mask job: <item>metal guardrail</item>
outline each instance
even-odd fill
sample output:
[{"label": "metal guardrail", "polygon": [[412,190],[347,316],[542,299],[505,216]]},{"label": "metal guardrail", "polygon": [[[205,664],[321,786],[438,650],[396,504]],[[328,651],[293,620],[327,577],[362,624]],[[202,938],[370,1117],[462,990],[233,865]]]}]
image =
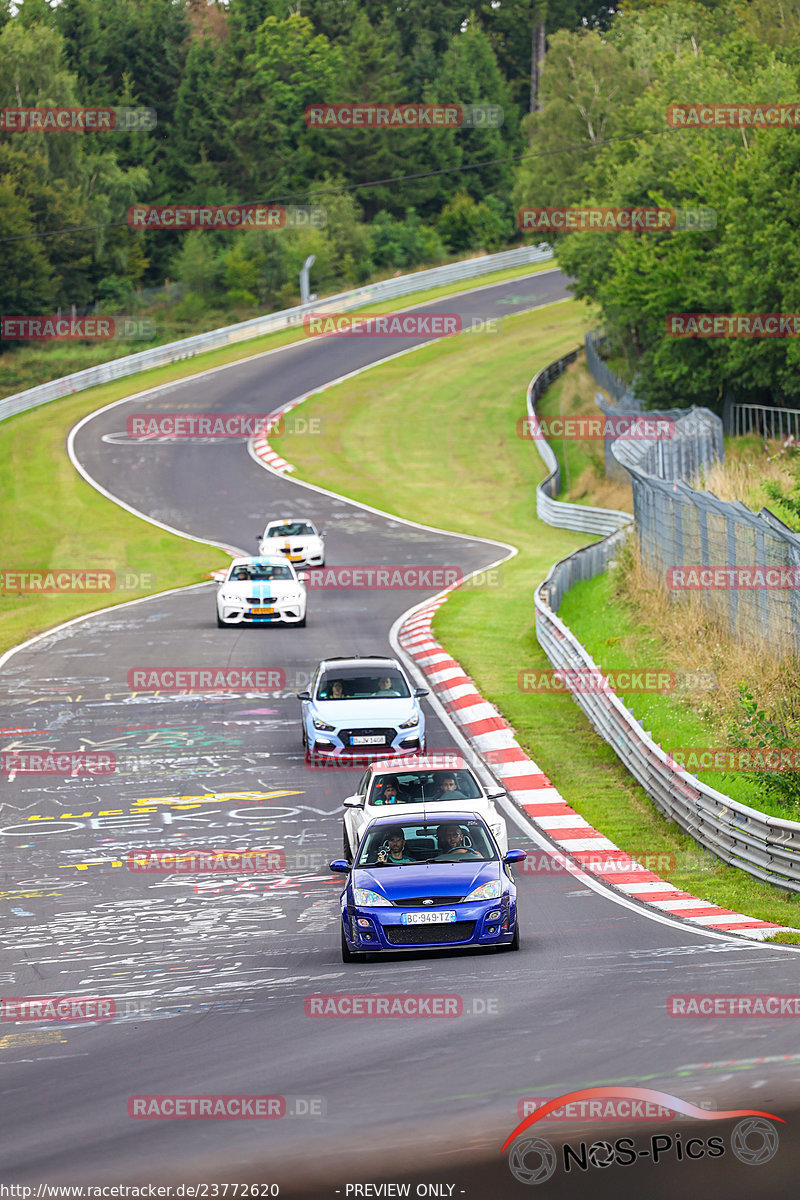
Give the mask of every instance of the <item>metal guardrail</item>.
[{"label": "metal guardrail", "polygon": [[734,436],[744,436],[755,432],[766,439],[786,439],[790,437],[796,442],[800,441],[800,410],[773,407],[755,404],[733,403],[728,406],[728,420],[726,432]]},{"label": "metal guardrail", "polygon": [[[667,818],[676,822],[685,832],[722,860],[766,882],[800,893],[800,822],[770,816],[732,800],[671,763],[668,756],[613,692],[571,693],[599,735],[613,747],[618,756]],[[555,668],[600,671],[589,653],[554,611],[565,591],[580,579],[589,577],[608,564],[624,535],[623,530],[588,548],[594,560],[587,563],[584,549],[556,564],[534,594],[537,639]]]},{"label": "metal guardrail", "polygon": [[500,270],[547,261],[553,257],[552,248],[544,246],[527,246],[384,280],[305,305],[301,305],[153,348],[107,362],[0,399],[0,420],[69,394],[234,343],[254,338],[301,323],[305,316],[314,313],[343,312],[437,287],[474,278]]},{"label": "metal guardrail", "polygon": [[[666,816],[717,857],[759,879],[791,891],[800,892],[800,822],[770,816],[742,804],[708,786],[673,763],[617,695],[610,690],[571,693],[599,735],[610,744],[626,767]],[[627,534],[631,520],[628,514],[615,514],[626,521],[614,533],[556,563],[534,593],[536,637],[553,666],[558,669],[601,672],[591,656],[557,614],[564,594],[578,581],[591,578],[608,568]],[[560,374],[577,351],[537,374],[528,389],[528,413],[548,381]],[[686,484],[651,479],[633,470],[634,486],[643,486],[692,491]],[[580,522],[582,506],[559,503],[559,509],[573,508],[575,522],[569,528],[586,528]],[[720,433],[714,424],[703,427],[703,437],[710,435],[712,444]],[[547,505],[540,505],[537,488],[537,513],[550,523]],[[557,462],[546,482],[558,490]],[[543,458],[548,459],[541,449],[546,443],[536,441]],[[691,424],[698,410],[688,414]],[[547,446],[552,463],[556,458]]]},{"label": "metal guardrail", "polygon": [[527,433],[534,441],[548,471],[547,478],[536,488],[537,516],[546,523],[556,527],[596,534],[606,535],[634,521],[630,515],[619,511],[574,504],[555,499],[561,488],[560,468],[554,452],[541,432],[535,409],[536,402],[547,386],[564,371],[566,367],[576,359],[580,351],[576,349],[543,369],[531,380],[527,392],[526,403],[528,416]]}]

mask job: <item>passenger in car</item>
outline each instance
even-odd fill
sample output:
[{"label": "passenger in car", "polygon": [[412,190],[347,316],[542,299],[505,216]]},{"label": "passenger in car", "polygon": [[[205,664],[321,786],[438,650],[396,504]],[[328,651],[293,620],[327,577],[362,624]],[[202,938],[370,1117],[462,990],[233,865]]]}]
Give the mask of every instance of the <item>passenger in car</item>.
[{"label": "passenger in car", "polygon": [[387,845],[378,853],[377,862],[395,865],[414,863],[414,859],[406,855],[405,848],[405,836],[402,829],[391,829],[387,836]]},{"label": "passenger in car", "polygon": [[387,695],[399,697],[400,693],[396,688],[392,680],[389,676],[379,678],[379,691]]}]

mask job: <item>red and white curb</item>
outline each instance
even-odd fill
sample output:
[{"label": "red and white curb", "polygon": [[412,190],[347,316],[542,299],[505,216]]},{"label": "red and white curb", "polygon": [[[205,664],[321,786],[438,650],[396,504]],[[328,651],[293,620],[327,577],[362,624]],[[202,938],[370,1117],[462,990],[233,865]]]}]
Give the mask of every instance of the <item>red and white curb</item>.
[{"label": "red and white curb", "polygon": [[295,467],[273,450],[268,440],[268,435],[283,416],[308,398],[305,396],[294,399],[274,412],[264,429],[255,436],[251,442],[252,449],[255,455],[275,471],[284,474],[293,472]]},{"label": "red and white curb", "polygon": [[510,795],[533,823],[582,869],[635,900],[690,923],[759,940],[785,927],[722,908],[692,896],[647,870],[571,808],[550,781],[517,742],[510,726],[494,707],[482,697],[459,663],[437,642],[431,631],[431,621],[446,595],[413,612],[398,631],[399,644],[420,668],[443,706]]}]

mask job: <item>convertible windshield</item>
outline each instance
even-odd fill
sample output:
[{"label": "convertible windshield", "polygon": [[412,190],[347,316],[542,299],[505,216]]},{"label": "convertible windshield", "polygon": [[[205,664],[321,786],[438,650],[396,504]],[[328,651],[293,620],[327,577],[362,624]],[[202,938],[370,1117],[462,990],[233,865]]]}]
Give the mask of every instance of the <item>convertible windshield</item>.
[{"label": "convertible windshield", "polygon": [[267,538],[277,538],[314,536],[314,528],[307,522],[294,522],[272,527],[267,530]]},{"label": "convertible windshield", "polygon": [[317,691],[317,698],[321,700],[372,700],[406,698],[411,695],[403,677],[397,670],[388,668],[379,674],[364,673],[364,669],[340,669],[327,671],[320,681]]},{"label": "convertible windshield", "polygon": [[291,569],[285,564],[251,564],[246,566],[237,566],[232,568],[228,578],[232,582],[252,581],[257,582],[268,582],[274,580],[291,580],[293,577]]},{"label": "convertible windshield", "polygon": [[369,799],[369,805],[433,803],[481,798],[482,793],[472,773],[468,769],[451,770],[436,770],[397,772],[375,775]]},{"label": "convertible windshield", "polygon": [[399,822],[395,825],[382,825],[367,832],[362,843],[356,863],[358,867],[405,866],[429,862],[488,861],[498,858],[483,823],[475,819],[457,822],[441,822],[421,824],[417,822]]}]

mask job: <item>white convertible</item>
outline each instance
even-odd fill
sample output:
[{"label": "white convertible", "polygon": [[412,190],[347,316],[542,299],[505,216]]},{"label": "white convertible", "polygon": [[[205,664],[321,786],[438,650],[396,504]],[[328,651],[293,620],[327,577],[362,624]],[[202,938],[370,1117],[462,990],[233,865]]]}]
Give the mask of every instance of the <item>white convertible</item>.
[{"label": "white convertible", "polygon": [[259,540],[259,552],[264,555],[272,556],[281,554],[300,567],[323,567],[325,560],[325,547],[324,538],[318,531],[313,522],[303,519],[299,520],[285,518],[269,522]]},{"label": "white convertible", "polygon": [[216,599],[217,625],[223,627],[245,623],[282,623],[302,626],[306,625],[306,610],[307,598],[303,572],[298,575],[293,565],[282,557],[273,556],[235,559],[220,583]]},{"label": "white convertible", "polygon": [[496,809],[493,800],[506,794],[501,790],[487,792],[455,751],[453,755],[410,757],[403,760],[384,760],[371,763],[360,781],[357,792],[344,800],[344,829],[343,844],[345,856],[351,862],[366,827],[374,818],[396,814],[400,822],[416,817],[441,820],[442,837],[448,821],[448,812],[470,811],[480,815],[488,824],[502,854],[508,851],[508,840],[505,820]]}]

